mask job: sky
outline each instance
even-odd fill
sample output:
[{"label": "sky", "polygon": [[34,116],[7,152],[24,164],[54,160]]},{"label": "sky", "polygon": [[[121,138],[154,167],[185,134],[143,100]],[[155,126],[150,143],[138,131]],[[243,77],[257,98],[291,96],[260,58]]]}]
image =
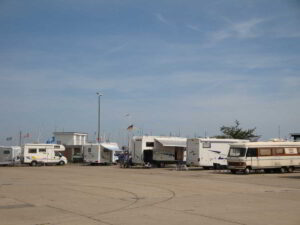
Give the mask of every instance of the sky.
[{"label": "sky", "polygon": [[[110,140],[124,144],[128,135],[177,135],[188,137],[211,136],[220,134],[220,127],[233,125],[235,120],[240,121],[241,127],[246,129],[256,127],[256,134],[261,135],[261,141],[276,137],[289,137],[290,132],[300,132],[300,1],[296,0],[206,0],[60,0],[0,0],[0,145],[18,144],[20,131],[31,136],[24,141],[45,141],[51,137],[54,131],[72,131],[88,133],[91,141],[95,140],[98,124],[98,97],[95,92],[101,92],[101,134]],[[126,128],[133,123],[135,130],[128,134]],[[12,137],[13,141],[6,141],[6,137]]]}]

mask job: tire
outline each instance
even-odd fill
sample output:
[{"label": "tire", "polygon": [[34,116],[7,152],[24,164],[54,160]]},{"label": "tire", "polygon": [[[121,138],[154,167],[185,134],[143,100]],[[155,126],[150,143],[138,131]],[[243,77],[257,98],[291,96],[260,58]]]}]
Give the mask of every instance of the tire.
[{"label": "tire", "polygon": [[294,171],[294,167],[288,167],[287,171],[290,173],[293,173]]},{"label": "tire", "polygon": [[249,174],[250,172],[250,168],[248,167],[244,169],[244,174]]},{"label": "tire", "polygon": [[66,163],[63,161],[59,161],[58,165],[62,166],[63,165]]},{"label": "tire", "polygon": [[281,167],[280,169],[280,173],[284,173],[287,172],[286,168],[285,167]]},{"label": "tire", "polygon": [[37,166],[37,162],[35,161],[33,161],[29,164],[33,167]]}]

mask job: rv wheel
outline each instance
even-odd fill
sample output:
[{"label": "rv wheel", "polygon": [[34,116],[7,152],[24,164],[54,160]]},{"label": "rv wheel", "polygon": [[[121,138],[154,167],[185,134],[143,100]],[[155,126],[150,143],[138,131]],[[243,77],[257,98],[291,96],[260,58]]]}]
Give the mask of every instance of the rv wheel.
[{"label": "rv wheel", "polygon": [[34,167],[35,166],[37,166],[37,162],[36,161],[32,161],[30,165]]},{"label": "rv wheel", "polygon": [[295,170],[294,169],[293,167],[289,167],[288,170],[289,173],[291,173]]},{"label": "rv wheel", "polygon": [[281,167],[280,170],[281,173],[285,173],[286,172],[286,168],[285,167]]},{"label": "rv wheel", "polygon": [[233,174],[236,174],[236,170],[231,170],[229,171]]},{"label": "rv wheel", "polygon": [[59,164],[60,165],[64,165],[66,163],[64,161],[60,161]]},{"label": "rv wheel", "polygon": [[248,167],[246,168],[245,168],[244,172],[245,174],[249,174],[250,172],[250,168]]}]

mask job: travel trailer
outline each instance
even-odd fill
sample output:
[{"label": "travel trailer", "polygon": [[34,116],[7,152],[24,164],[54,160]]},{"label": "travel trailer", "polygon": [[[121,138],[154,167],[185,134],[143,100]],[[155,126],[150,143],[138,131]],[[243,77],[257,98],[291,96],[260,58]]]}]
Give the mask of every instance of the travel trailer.
[{"label": "travel trailer", "polygon": [[184,162],[185,160],[186,138],[176,137],[147,136],[135,136],[130,140],[129,147],[129,151],[132,157],[132,162],[135,164],[148,164],[162,166],[168,164],[180,162]]},{"label": "travel trailer", "polygon": [[21,152],[21,147],[17,146],[0,146],[0,165],[11,165],[20,164]]},{"label": "travel trailer", "polygon": [[35,166],[39,164],[55,164],[62,165],[67,164],[67,159],[63,156],[62,156],[61,152],[65,151],[65,147],[63,145],[53,144],[25,144],[22,151],[22,162],[25,164],[30,164],[31,166]]},{"label": "travel trailer", "polygon": [[205,138],[204,138],[192,138],[187,140],[187,160],[186,162],[187,166],[198,166],[202,167],[206,169],[212,168],[219,169],[227,167],[227,156],[230,148],[230,144],[238,142],[249,142],[248,140],[230,139]]},{"label": "travel trailer", "polygon": [[238,171],[243,171],[246,175],[252,170],[262,170],[262,169],[266,172],[276,171],[285,172],[293,172],[295,168],[300,167],[300,142],[250,142],[248,143],[236,143],[231,145],[230,150],[228,156],[228,167],[232,173],[236,173]]},{"label": "travel trailer", "polygon": [[86,144],[84,147],[84,162],[91,164],[109,164],[116,163],[116,158],[115,153],[121,151],[117,143],[92,143],[90,144]]}]

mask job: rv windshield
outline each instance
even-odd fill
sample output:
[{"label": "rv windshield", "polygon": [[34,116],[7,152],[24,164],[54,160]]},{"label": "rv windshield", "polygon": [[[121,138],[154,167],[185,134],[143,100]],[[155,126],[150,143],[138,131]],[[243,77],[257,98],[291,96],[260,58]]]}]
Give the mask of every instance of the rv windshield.
[{"label": "rv windshield", "polygon": [[231,148],[229,152],[229,155],[227,156],[232,157],[244,157],[245,155],[246,149],[244,148]]}]

